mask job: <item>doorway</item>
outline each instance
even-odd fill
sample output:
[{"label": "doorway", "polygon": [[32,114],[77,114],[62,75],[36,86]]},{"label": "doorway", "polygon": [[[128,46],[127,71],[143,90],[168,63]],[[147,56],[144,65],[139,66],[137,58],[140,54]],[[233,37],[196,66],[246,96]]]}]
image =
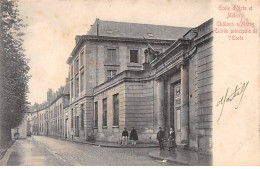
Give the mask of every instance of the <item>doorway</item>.
[{"label": "doorway", "polygon": [[68,136],[68,117],[65,121],[65,128],[64,126],[65,132],[64,131],[65,134],[65,138],[69,137]]},{"label": "doorway", "polygon": [[46,126],[47,131],[46,129],[46,135],[49,135],[49,123],[47,121]]},{"label": "doorway", "polygon": [[170,86],[170,122],[169,126],[171,129],[172,127],[175,132],[175,136],[174,140],[176,140],[177,134],[177,133],[181,131],[181,97],[180,84],[179,82],[177,83],[172,83]]},{"label": "doorway", "polygon": [[75,122],[76,128],[75,137],[79,137],[79,116],[76,116],[76,124]]}]

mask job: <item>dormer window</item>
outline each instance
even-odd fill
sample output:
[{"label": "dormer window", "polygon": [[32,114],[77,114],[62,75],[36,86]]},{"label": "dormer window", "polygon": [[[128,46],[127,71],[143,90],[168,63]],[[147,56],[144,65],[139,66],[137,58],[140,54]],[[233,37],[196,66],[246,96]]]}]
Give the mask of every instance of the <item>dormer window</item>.
[{"label": "dormer window", "polygon": [[151,33],[147,33],[147,34],[149,37],[153,37],[155,36]]}]

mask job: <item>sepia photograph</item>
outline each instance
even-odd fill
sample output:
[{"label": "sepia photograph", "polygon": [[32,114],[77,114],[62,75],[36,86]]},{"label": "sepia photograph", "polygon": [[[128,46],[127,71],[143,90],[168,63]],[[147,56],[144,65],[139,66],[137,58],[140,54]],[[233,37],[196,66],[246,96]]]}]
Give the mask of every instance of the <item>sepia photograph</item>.
[{"label": "sepia photograph", "polygon": [[[128,0],[124,1],[118,0],[0,0],[0,31],[1,35],[0,58],[0,166],[169,166],[260,165],[259,115],[259,1],[225,1],[187,0],[183,1],[171,0]],[[252,64],[247,64],[250,55]],[[234,51],[238,53],[235,58]]]}]

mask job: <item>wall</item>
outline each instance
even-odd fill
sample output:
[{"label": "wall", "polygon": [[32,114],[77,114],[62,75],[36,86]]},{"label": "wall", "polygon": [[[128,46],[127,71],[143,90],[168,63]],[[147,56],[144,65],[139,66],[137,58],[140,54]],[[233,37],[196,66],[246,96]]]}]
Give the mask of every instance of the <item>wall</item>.
[{"label": "wall", "polygon": [[[156,134],[155,129],[156,125],[154,121],[156,114],[154,107],[154,78],[146,78],[150,76],[144,72],[146,71],[128,71],[123,72],[116,77],[110,81],[99,86],[94,89],[94,102],[98,101],[98,128],[94,129],[95,135],[96,140],[118,142],[118,141],[125,126],[129,132],[133,126],[138,131],[139,142],[143,143],[147,143],[156,142]],[[113,95],[119,93],[119,126],[113,126]],[[107,97],[108,113],[108,126],[103,128],[102,124],[102,112],[103,114],[102,100]]]},{"label": "wall", "polygon": [[[77,98],[71,96],[70,111],[72,109],[76,110],[77,105],[84,104],[85,106],[84,110],[86,115],[85,118],[84,129],[80,130],[80,134],[79,138],[74,139],[92,139],[91,133],[93,132],[93,116],[94,112],[93,105],[94,104],[92,94],[93,96],[93,88],[105,82],[106,80],[106,73],[107,69],[117,70],[117,75],[125,70],[141,70],[144,59],[144,50],[149,46],[145,43],[138,43],[134,42],[130,43],[117,42],[105,41],[88,41],[86,40],[75,55],[76,57],[84,49],[84,77],[83,79],[80,77],[79,81],[84,80],[84,88]],[[115,48],[116,50],[117,58],[116,62],[107,62],[107,48]],[[139,50],[139,63],[130,63],[130,49],[135,49]],[[167,46],[167,45],[152,45],[156,49],[161,49],[163,52]],[[74,84],[73,91],[75,97],[75,72],[73,72],[73,82]],[[102,133],[110,133],[110,129],[106,129],[104,128]],[[116,141],[106,134],[103,137],[109,137],[109,140]],[[113,130],[114,133],[119,132],[119,130],[114,127]],[[75,121],[77,115],[73,114],[76,117],[73,117],[73,121]],[[100,133],[97,139],[102,139]],[[121,104],[125,104],[120,97]],[[121,114],[120,117],[124,117],[124,114]],[[108,103],[113,100],[108,99]],[[131,125],[130,120],[128,125]],[[75,126],[72,127],[75,129]],[[74,60],[72,63],[74,64]],[[109,113],[108,116],[110,118]]]},{"label": "wall", "polygon": [[17,129],[18,127],[19,138],[23,138],[21,139],[26,138],[27,138],[27,121],[26,116],[27,116],[26,114],[21,124],[16,128],[11,129],[12,138],[16,138],[14,136],[15,133],[17,133]]},{"label": "wall", "polygon": [[[96,72],[98,72],[97,76],[97,85],[95,86],[102,84],[106,81],[106,69],[113,69],[118,71],[117,74],[121,73],[125,70],[142,70],[142,64],[144,61],[144,50],[147,49],[148,45],[147,44],[125,43],[105,42],[93,43],[95,42],[90,43],[90,42],[86,44],[90,54],[90,58],[94,57],[96,54],[96,49],[97,51],[98,57],[97,62],[98,68]],[[117,51],[117,57],[118,57],[116,62],[108,63],[106,62],[107,52],[106,53],[107,48],[115,48]],[[131,49],[135,49],[139,50],[139,63],[130,63],[130,51]],[[161,45],[154,45],[152,46],[156,49],[161,49],[163,52],[167,46]],[[93,59],[88,62],[92,62],[95,63],[95,59],[94,61]],[[92,73],[93,82],[94,80],[94,73]],[[97,45],[97,50],[96,48],[94,45]],[[96,69],[93,66],[92,69]],[[91,78],[90,81],[92,81]]]},{"label": "wall", "polygon": [[193,150],[198,150],[198,146],[197,129],[197,89],[197,81],[196,70],[197,72],[196,63],[196,55],[189,60],[189,66],[188,64],[189,70],[189,148]]},{"label": "wall", "polygon": [[154,131],[155,127],[154,121],[153,119],[155,115],[154,106],[154,83],[153,79],[145,81],[143,79],[139,81],[137,79],[133,79],[133,81],[129,81],[125,82],[126,88],[125,95],[126,99],[125,104],[126,111],[125,112],[125,126],[130,130],[133,126],[137,130],[139,139],[139,142],[154,142],[156,138]]},{"label": "wall", "polygon": [[[121,132],[125,126],[125,83],[121,83],[117,85],[110,88],[109,89],[99,93],[94,96],[94,102],[98,102],[98,128],[95,128],[94,131],[95,139],[101,141],[118,142],[121,135]],[[120,95],[119,96],[119,126],[113,126],[113,95],[115,95],[116,94]],[[102,123],[103,105],[103,101],[101,101],[105,98],[107,98],[107,126],[103,126]]]},{"label": "wall", "polygon": [[45,135],[47,131],[46,130],[46,122],[47,118],[46,120],[47,107],[46,109],[43,109],[38,112],[39,120],[39,135]]},{"label": "wall", "polygon": [[211,144],[212,132],[212,77],[213,79],[212,72],[212,64],[213,58],[212,47],[212,33],[213,25],[211,19],[197,28],[199,33],[199,35],[196,41],[197,45],[196,64],[197,62],[197,76],[198,100],[197,113],[198,117],[197,121],[198,137],[198,141],[199,151],[202,153],[211,153],[212,143]]}]

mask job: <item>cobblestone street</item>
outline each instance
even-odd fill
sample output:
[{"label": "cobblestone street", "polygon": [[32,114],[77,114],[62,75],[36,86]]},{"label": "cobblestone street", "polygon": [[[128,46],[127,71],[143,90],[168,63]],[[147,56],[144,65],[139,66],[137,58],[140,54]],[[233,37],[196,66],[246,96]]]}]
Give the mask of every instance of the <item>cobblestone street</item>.
[{"label": "cobblestone street", "polygon": [[29,138],[16,141],[12,147],[12,151],[6,164],[7,165],[38,165],[42,166],[47,165],[91,165],[89,166],[100,165],[102,166],[107,165],[113,166],[124,165],[136,165],[145,166],[143,165],[155,166],[174,165],[173,163],[169,163],[158,160],[151,159],[147,154],[157,148],[119,148],[101,147],[90,145],[75,143],[67,141],[61,140],[56,139],[43,136],[33,136]]}]

